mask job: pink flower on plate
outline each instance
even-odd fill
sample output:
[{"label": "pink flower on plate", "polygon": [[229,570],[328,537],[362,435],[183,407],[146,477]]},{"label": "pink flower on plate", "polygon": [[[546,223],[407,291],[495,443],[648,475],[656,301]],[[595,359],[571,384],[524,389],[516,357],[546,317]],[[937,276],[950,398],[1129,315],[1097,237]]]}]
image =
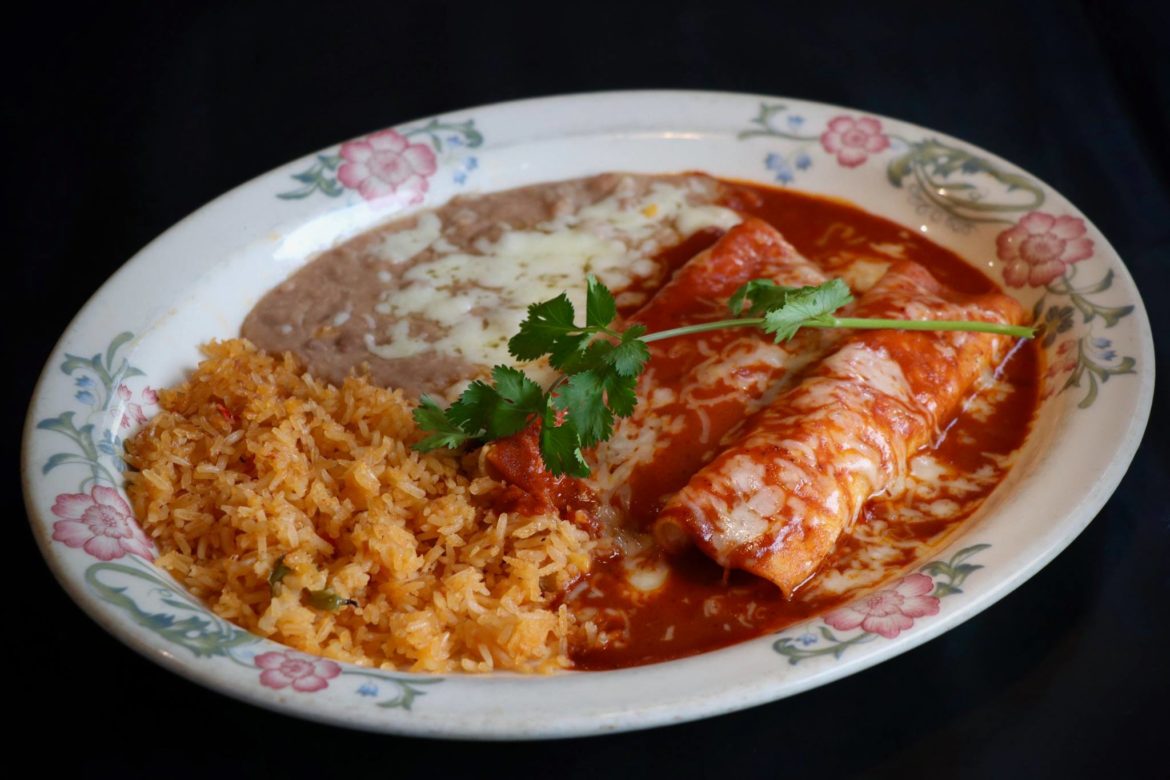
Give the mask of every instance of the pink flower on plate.
[{"label": "pink flower on plate", "polygon": [[881,122],[873,117],[854,118],[846,116],[839,116],[830,121],[820,140],[825,150],[831,154],[835,154],[840,165],[848,167],[857,167],[866,161],[869,154],[878,153],[888,148],[890,144],[889,138],[881,132]]},{"label": "pink flower on plate", "polygon": [[1014,287],[1021,287],[1026,284],[1033,287],[1043,286],[1062,276],[1071,264],[1087,259],[1093,254],[1093,241],[1087,237],[1083,220],[1077,217],[1053,215],[1035,211],[1027,214],[1014,226],[1000,233],[997,238],[997,255],[1005,264],[1003,271],[1005,283]]},{"label": "pink flower on plate", "polygon": [[834,610],[823,617],[826,623],[839,630],[850,630],[860,626],[863,630],[891,639],[912,626],[915,618],[934,615],[939,612],[939,598],[929,595],[934,587],[933,579],[925,574],[914,573],[904,577],[891,587],[876,592],[848,606]]},{"label": "pink flower on plate", "polygon": [[143,405],[156,405],[158,400],[157,392],[149,387],[145,388],[140,395],[142,404],[132,402],[133,394],[126,385],[120,384],[116,391],[118,396],[126,406],[119,425],[123,429],[127,429],[136,424],[144,424],[148,419],[143,410]]},{"label": "pink flower on plate", "polygon": [[294,690],[302,692],[313,692],[326,688],[330,679],[337,677],[341,672],[341,667],[333,661],[306,656],[290,651],[274,651],[257,655],[254,660],[256,666],[263,670],[260,676],[261,685],[278,690],[291,685]]},{"label": "pink flower on plate", "polygon": [[104,561],[109,561],[131,553],[152,561],[154,556],[149,540],[134,521],[130,508],[114,488],[98,485],[88,493],[66,494],[58,495],[51,511],[62,519],[54,523],[53,539],[74,548],[81,548],[94,557]]},{"label": "pink flower on plate", "polygon": [[435,154],[426,144],[413,143],[395,130],[383,130],[344,144],[340,147],[340,155],[345,160],[338,172],[338,180],[347,188],[356,189],[365,200],[381,200],[393,196],[406,205],[420,203],[428,188],[428,179],[437,169]]}]

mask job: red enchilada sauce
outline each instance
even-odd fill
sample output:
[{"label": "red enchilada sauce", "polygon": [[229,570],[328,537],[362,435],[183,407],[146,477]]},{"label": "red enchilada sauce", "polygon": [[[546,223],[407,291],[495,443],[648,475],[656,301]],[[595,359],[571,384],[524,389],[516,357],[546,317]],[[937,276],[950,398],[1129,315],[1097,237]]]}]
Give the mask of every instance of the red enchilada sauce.
[{"label": "red enchilada sauce", "polygon": [[[842,538],[818,574],[788,600],[768,581],[740,571],[726,570],[694,549],[671,557],[658,550],[638,560],[643,569],[663,560],[670,572],[662,586],[646,592],[631,585],[627,563],[620,555],[597,562],[590,574],[567,593],[566,600],[577,614],[595,625],[597,632],[574,647],[570,655],[578,669],[602,670],[657,662],[704,652],[777,630],[854,598],[855,587],[822,587],[827,572],[843,571],[875,540],[893,551],[885,566],[856,587],[867,587],[912,565],[929,548],[937,547],[990,493],[1007,471],[1007,460],[1027,436],[1037,399],[1037,348],[1033,342],[1019,342],[1002,368],[995,399],[978,415],[964,412],[948,427],[943,439],[929,455],[962,479],[953,496],[941,493],[955,508],[944,517],[933,517],[913,506],[913,495],[870,500],[851,532]],[[801,253],[831,277],[860,256],[886,261],[911,260],[925,266],[935,277],[958,292],[976,294],[997,290],[992,281],[954,254],[913,231],[841,202],[767,187],[734,184],[724,204],[772,224]],[[704,231],[659,257],[672,271],[716,240],[719,234]],[[661,483],[673,489],[684,484],[691,474],[670,473],[672,458],[653,463]],[[659,498],[634,495],[629,500],[639,515],[650,515]]]}]

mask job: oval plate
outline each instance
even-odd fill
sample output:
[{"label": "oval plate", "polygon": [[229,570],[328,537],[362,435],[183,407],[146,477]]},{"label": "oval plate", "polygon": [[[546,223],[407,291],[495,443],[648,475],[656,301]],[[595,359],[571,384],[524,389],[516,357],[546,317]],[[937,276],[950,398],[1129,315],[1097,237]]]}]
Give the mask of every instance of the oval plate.
[{"label": "oval plate", "polygon": [[[525,738],[597,734],[695,719],[774,700],[838,679],[921,644],[996,602],[1047,563],[1088,524],[1118,484],[1141,440],[1152,398],[1154,359],[1148,319],[1128,271],[1103,236],[1063,197],[1024,171],[967,143],[909,124],[823,104],[751,95],[655,91],[555,97],[458,111],[371,134],[285,165],[226,194],[172,228],[135,256],[96,293],[66,330],[40,377],[26,425],[23,455],[25,496],[35,534],[49,565],[72,597],[109,632],[161,665],[225,694],[298,716],[369,730],[442,737]],[[383,672],[306,657],[220,620],[151,563],[152,549],[133,523],[121,491],[121,438],[152,413],[153,388],[177,383],[199,360],[199,343],[233,336],[256,299],[315,254],[409,209],[438,205],[457,193],[490,191],[607,171],[674,172],[685,170],[781,185],[844,199],[926,235],[999,279],[1046,326],[1043,399],[1035,427],[1008,478],[958,533],[907,581],[886,583],[922,592],[927,579],[941,609],[891,637],[857,628],[837,630],[816,619],[716,652],[636,669],[530,677],[511,674],[426,676]],[[383,182],[363,164],[371,149],[397,157],[407,175]],[[296,657],[310,661],[295,680],[278,669]]]}]

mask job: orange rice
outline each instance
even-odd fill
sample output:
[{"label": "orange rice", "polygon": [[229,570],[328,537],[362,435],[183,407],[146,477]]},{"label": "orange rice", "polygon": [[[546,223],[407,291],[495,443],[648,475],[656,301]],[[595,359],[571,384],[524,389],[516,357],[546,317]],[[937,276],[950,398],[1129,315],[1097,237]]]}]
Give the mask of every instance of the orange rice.
[{"label": "orange rice", "polygon": [[[207,360],[178,388],[160,392],[161,412],[126,444],[129,494],[138,519],[162,551],[157,562],[220,615],[252,631],[307,652],[368,665],[417,671],[549,671],[569,666],[568,641],[576,621],[556,597],[588,570],[593,542],[581,528],[556,516],[528,517],[497,513],[486,507],[500,485],[447,451],[420,454],[409,446],[420,437],[403,394],[351,377],[339,388],[313,381],[290,356],[272,357],[239,339],[206,345]],[[308,592],[325,590],[358,603],[332,611],[312,606]],[[281,557],[287,572],[275,586],[268,581]]]}]

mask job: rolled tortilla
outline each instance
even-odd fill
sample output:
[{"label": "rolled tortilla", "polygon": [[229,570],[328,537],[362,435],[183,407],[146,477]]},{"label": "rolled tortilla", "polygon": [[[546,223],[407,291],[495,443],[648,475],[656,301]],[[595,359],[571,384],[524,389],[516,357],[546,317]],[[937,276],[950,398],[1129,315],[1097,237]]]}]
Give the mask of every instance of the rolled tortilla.
[{"label": "rolled tortilla", "polygon": [[[595,448],[591,483],[599,494],[612,500],[635,524],[654,520],[664,496],[677,491],[697,469],[714,457],[724,436],[760,407],[777,383],[821,354],[822,333],[808,331],[799,339],[780,346],[758,328],[715,331],[651,343],[651,357],[638,385],[639,404],[632,416],[619,421],[611,438]],[[654,331],[729,317],[728,299],[745,281],[765,277],[785,286],[817,285],[827,280],[814,264],[798,253],[771,225],[750,216],[680,268],[666,285],[630,319]]]},{"label": "rolled tortilla", "polygon": [[815,285],[825,281],[825,276],[813,263],[801,255],[768,222],[749,216],[726,232],[709,248],[697,254],[675,272],[671,278],[630,320],[646,325],[650,331],[663,330],[685,324],[725,318],[728,314],[727,303],[731,295],[748,280],[764,277],[789,286]]},{"label": "rolled tortilla", "polygon": [[[692,541],[722,566],[743,569],[773,581],[788,597],[817,570],[870,498],[890,489],[906,471],[908,458],[936,438],[957,412],[979,378],[1001,362],[1013,340],[1008,337],[966,332],[919,332],[882,330],[853,332],[834,353],[810,370],[797,385],[779,396],[751,421],[743,433],[668,501],[655,522],[655,537],[670,550]],[[872,289],[855,312],[856,316],[958,320],[967,319],[1018,324],[1025,319],[1018,302],[999,293],[974,297],[958,295],[941,285],[923,267],[908,262],[895,265]]]}]

